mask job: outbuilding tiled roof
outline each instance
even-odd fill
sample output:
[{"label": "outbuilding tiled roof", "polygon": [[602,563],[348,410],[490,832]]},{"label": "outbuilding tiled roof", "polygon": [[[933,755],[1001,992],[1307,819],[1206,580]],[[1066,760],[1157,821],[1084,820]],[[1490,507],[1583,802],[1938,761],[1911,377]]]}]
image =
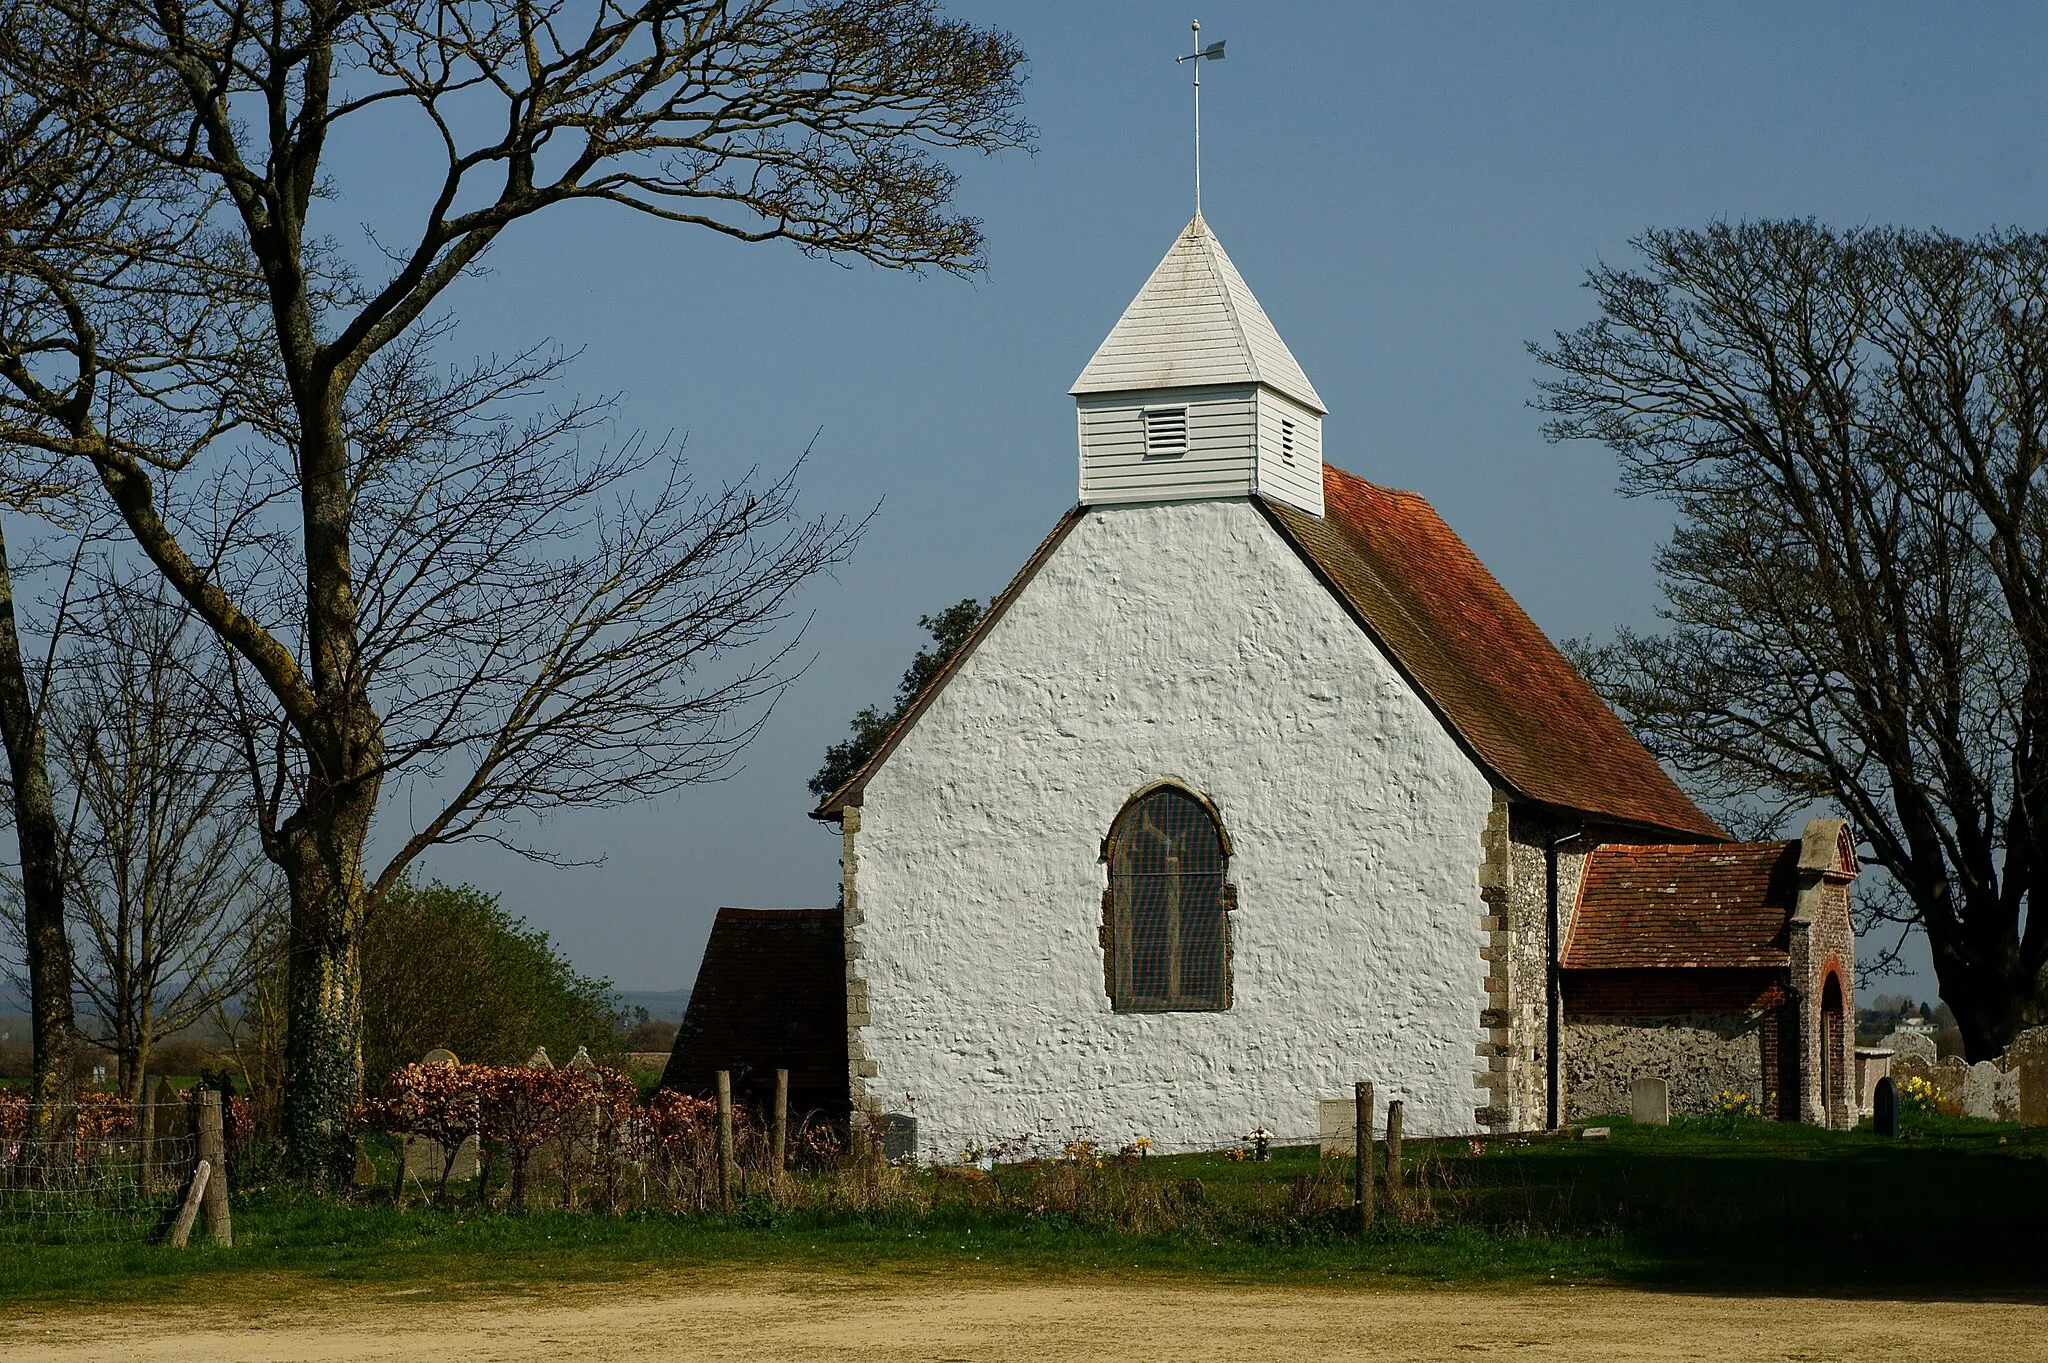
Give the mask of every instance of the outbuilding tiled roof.
[{"label": "outbuilding tiled roof", "polygon": [[1800,841],[1706,845],[1600,845],[1587,858],[1562,963],[1567,970],[1595,969],[1783,967],[1788,964],[1787,929],[1799,891],[1801,845]]},{"label": "outbuilding tiled roof", "polygon": [[1325,516],[1320,519],[1286,505],[1263,503],[1283,532],[1383,646],[1459,738],[1511,791],[1532,801],[1690,837],[1718,841],[1727,835],[1692,802],[1422,496],[1384,488],[1326,464],[1324,471]]}]

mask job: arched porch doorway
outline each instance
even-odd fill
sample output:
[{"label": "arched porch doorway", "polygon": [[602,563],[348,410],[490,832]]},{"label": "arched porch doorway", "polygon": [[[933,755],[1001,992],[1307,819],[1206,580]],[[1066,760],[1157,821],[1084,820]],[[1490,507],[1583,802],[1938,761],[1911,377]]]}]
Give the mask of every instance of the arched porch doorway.
[{"label": "arched porch doorway", "polygon": [[1849,1126],[1846,1081],[1843,1062],[1846,1035],[1845,1000],[1839,976],[1830,969],[1824,983],[1821,1000],[1819,1036],[1820,1054],[1819,1061],[1820,1097],[1824,1124],[1833,1130]]}]

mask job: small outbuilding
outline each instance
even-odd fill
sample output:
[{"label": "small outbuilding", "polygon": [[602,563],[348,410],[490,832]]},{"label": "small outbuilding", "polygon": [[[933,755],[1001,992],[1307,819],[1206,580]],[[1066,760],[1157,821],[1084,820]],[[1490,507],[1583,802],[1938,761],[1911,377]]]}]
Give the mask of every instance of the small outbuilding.
[{"label": "small outbuilding", "polygon": [[1814,819],[1798,840],[1682,845],[1602,844],[1586,860],[1561,957],[1567,1109],[1574,1118],[1628,1111],[1631,1080],[1648,1077],[1666,1080],[1673,1113],[1703,1114],[1715,1110],[1725,1092],[1761,1096],[1766,1116],[1844,1128],[1855,1125],[1859,1104],[1854,1082],[1853,955],[1850,890],[1858,862],[1843,820]]}]

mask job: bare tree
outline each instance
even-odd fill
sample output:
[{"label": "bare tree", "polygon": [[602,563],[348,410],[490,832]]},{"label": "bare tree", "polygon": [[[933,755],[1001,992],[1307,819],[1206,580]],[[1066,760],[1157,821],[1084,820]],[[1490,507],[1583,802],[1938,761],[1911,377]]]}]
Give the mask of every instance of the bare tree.
[{"label": "bare tree", "polygon": [[[975,222],[948,210],[955,179],[940,153],[1018,146],[1021,55],[1004,35],[946,19],[931,0],[642,0],[422,0],[374,5],[331,0],[13,0],[0,15],[0,77],[20,91],[49,92],[60,117],[175,189],[105,235],[147,241],[152,265],[218,226],[198,299],[157,319],[133,300],[181,286],[176,271],[53,267],[36,251],[11,268],[65,334],[54,352],[0,341],[0,374],[16,391],[12,443],[88,464],[144,553],[237,659],[238,675],[278,716],[288,759],[273,758],[263,847],[287,875],[292,907],[286,1137],[294,1171],[343,1184],[353,1168],[348,1120],[361,1084],[356,940],[376,892],[362,855],[394,755],[365,647],[367,594],[357,558],[366,464],[349,439],[358,386],[380,355],[428,321],[437,300],[512,223],[564,202],[595,199],[747,241],[778,240],[900,268],[976,269],[982,244]],[[605,518],[550,520],[588,538],[571,594],[553,597],[554,644],[523,657],[529,684],[497,693],[514,718],[486,728],[452,718],[416,751],[469,759],[456,809],[415,831],[419,838],[472,834],[511,808],[621,797],[720,769],[668,729],[706,712],[633,704],[776,621],[796,584],[847,547],[842,527],[793,530],[790,482],[699,495],[664,472],[642,504],[617,497]],[[288,469],[294,605],[241,594],[251,583],[202,551],[169,483],[203,464],[264,382],[287,401],[278,469]],[[385,233],[387,267],[372,275],[347,268],[316,210],[351,196],[324,161],[331,137],[360,120],[441,152],[440,186],[410,224]],[[763,678],[707,692],[722,717],[771,690]],[[667,671],[620,642],[697,639]],[[267,500],[262,471],[223,457],[216,486],[244,483]],[[590,489],[621,491],[640,469],[624,454]],[[440,710],[475,715],[452,674]],[[117,99],[104,84],[108,64],[134,68]],[[451,648],[463,636],[452,619],[435,627]],[[249,372],[232,372],[218,357],[249,358]],[[246,278],[262,306],[239,303]],[[533,609],[515,633],[534,640]]]},{"label": "bare tree", "polygon": [[33,1061],[32,1090],[38,1125],[44,1127],[71,1084],[78,1040],[73,993],[73,955],[65,916],[60,831],[50,777],[40,695],[32,687],[21,644],[14,588],[4,538],[0,538],[0,735],[8,753],[12,814],[21,865],[22,935],[30,994]]},{"label": "bare tree", "polygon": [[248,818],[248,787],[214,696],[226,688],[219,651],[180,604],[130,582],[103,590],[61,662],[49,709],[61,797],[69,810],[65,854],[69,908],[81,947],[77,982],[93,1024],[87,1035],[114,1053],[121,1091],[140,1101],[148,1059],[156,1040],[196,1023],[243,990],[259,961],[243,951],[250,924],[279,893]]},{"label": "bare tree", "polygon": [[2020,1028],[2048,1020],[2048,912],[2036,915],[2048,869],[2048,236],[2003,231],[1974,239],[1895,229],[1840,231],[1800,220],[1645,234],[1640,271],[1604,266],[1589,275],[1602,318],[1534,351],[1556,374],[1543,388],[1553,438],[1599,438],[1620,454],[1625,491],[1672,500],[1680,523],[1657,559],[1670,627],[1656,635],[1625,632],[1587,658],[1592,677],[1647,741],[1704,792],[1770,823],[1816,801],[1843,807],[1890,887],[1863,900],[1866,921],[1924,928],[1942,989],[1973,1060],[1996,1055]]},{"label": "bare tree", "polygon": [[[213,249],[220,237],[190,208],[205,191],[194,177],[105,132],[105,124],[124,123],[160,137],[174,128],[164,117],[176,110],[165,75],[88,40],[58,17],[12,4],[0,13],[0,51],[35,53],[54,78],[41,84],[0,76],[0,336],[0,452],[0,503],[13,513],[70,515],[85,470],[65,467],[80,447],[70,438],[93,429],[93,405],[151,413],[134,425],[171,441],[219,427],[219,375],[236,372],[239,334],[219,320],[255,299],[236,252]],[[24,651],[12,565],[0,540],[0,736],[7,749],[35,1043],[35,1091],[39,1113],[70,1080],[77,1040],[73,1003],[73,960],[66,922],[60,827],[48,767],[43,688],[48,670],[33,680]]]}]

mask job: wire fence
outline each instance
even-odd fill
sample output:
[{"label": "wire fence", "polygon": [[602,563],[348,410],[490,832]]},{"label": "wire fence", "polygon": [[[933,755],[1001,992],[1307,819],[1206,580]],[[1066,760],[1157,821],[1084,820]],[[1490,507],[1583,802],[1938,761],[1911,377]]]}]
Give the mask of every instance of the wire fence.
[{"label": "wire fence", "polygon": [[166,1225],[197,1158],[197,1135],[187,1103],[135,1104],[109,1098],[54,1105],[35,1113],[24,1098],[0,1100],[0,1245],[145,1242]]}]

